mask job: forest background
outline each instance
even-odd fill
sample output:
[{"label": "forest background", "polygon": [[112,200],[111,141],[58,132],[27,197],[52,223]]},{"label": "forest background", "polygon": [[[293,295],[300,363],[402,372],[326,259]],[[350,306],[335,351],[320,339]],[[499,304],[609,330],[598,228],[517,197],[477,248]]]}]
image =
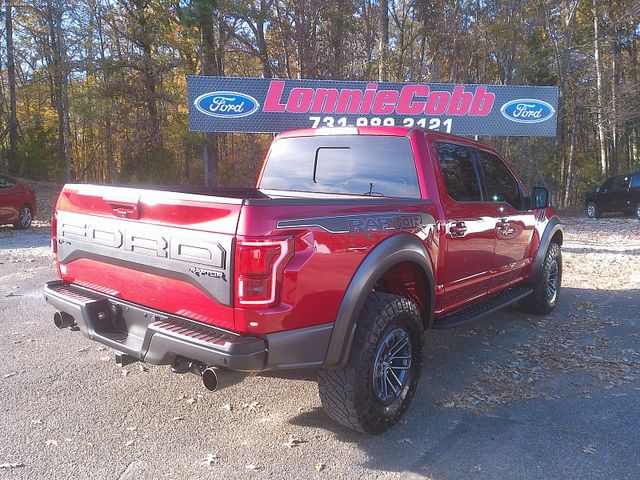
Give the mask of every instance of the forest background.
[{"label": "forest background", "polygon": [[640,38],[640,0],[436,0],[250,0],[3,0],[0,51],[0,169],[29,179],[107,183],[137,183],[227,186],[252,186],[272,136],[252,134],[207,134],[187,131],[186,74],[379,81],[549,85],[559,86],[558,135],[554,138],[481,137],[501,150],[528,186],[541,183],[551,189],[559,206],[581,205],[585,192],[609,175],[640,170],[640,78],[638,42]]}]

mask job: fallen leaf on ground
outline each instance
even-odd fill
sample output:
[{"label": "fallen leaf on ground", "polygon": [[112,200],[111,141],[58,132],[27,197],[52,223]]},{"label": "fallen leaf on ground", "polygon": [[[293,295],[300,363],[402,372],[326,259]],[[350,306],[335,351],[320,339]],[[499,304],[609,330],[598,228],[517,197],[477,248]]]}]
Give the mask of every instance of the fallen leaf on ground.
[{"label": "fallen leaf on ground", "polygon": [[57,440],[49,439],[50,440],[46,440],[45,444],[48,446],[54,445],[52,446],[57,446],[58,444]]},{"label": "fallen leaf on ground", "polygon": [[588,454],[593,454],[597,452],[597,451],[594,445],[590,444],[588,445],[587,445],[582,449],[583,453]]},{"label": "fallen leaf on ground", "polygon": [[402,443],[413,444],[413,441],[409,438],[404,438],[400,440],[399,439],[399,443]]},{"label": "fallen leaf on ground", "polygon": [[171,419],[171,421],[179,421],[184,420],[184,417],[180,416],[176,416]]},{"label": "fallen leaf on ground", "polygon": [[191,405],[197,402],[196,398],[190,398],[186,400],[186,404],[187,403]]},{"label": "fallen leaf on ground", "polygon": [[217,465],[219,462],[219,457],[215,454],[208,454],[205,458],[201,460],[201,464],[204,465],[210,466]]},{"label": "fallen leaf on ground", "polygon": [[17,375],[17,372],[13,371],[14,372],[11,372],[4,374],[4,379],[9,378]]},{"label": "fallen leaf on ground", "polygon": [[233,406],[230,404],[225,404],[224,406],[223,404],[223,409],[224,409],[229,412],[233,410]]},{"label": "fallen leaf on ground", "polygon": [[20,468],[26,466],[22,463],[18,462],[8,462],[6,463],[1,463],[0,465],[0,469],[7,469]]},{"label": "fallen leaf on ground", "polygon": [[289,438],[287,442],[282,445],[285,446],[289,448],[293,448],[299,446],[300,444],[307,443],[307,441],[296,438],[292,436],[289,436]]},{"label": "fallen leaf on ground", "polygon": [[256,471],[260,470],[262,468],[259,466],[257,466],[253,464],[249,464],[245,466],[246,469]]},{"label": "fallen leaf on ground", "polygon": [[90,347],[88,346],[86,347],[81,348],[76,351],[78,353],[86,352],[89,351]]},{"label": "fallen leaf on ground", "polygon": [[132,446],[134,444],[134,440],[130,440],[126,442],[125,446]]},{"label": "fallen leaf on ground", "polygon": [[315,470],[319,472],[320,472],[326,469],[326,464],[322,463],[316,463],[315,466]]},{"label": "fallen leaf on ground", "polygon": [[243,407],[249,411],[254,411],[259,408],[262,408],[263,406],[260,402],[256,401],[253,401],[253,402],[246,404],[243,405]]}]

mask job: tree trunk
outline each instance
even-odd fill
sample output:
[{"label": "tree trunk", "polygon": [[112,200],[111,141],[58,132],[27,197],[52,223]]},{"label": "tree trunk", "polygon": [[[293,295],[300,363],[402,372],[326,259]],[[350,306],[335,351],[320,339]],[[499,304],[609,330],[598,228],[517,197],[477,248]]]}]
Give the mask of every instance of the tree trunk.
[{"label": "tree trunk", "polygon": [[389,11],[388,0],[380,0],[379,9],[380,7],[379,16],[379,48],[378,81],[388,81],[388,60],[389,38]]},{"label": "tree trunk", "polygon": [[574,118],[572,124],[569,156],[567,164],[567,170],[566,181],[563,204],[565,207],[569,205],[571,200],[571,195],[573,188],[573,175],[575,159],[577,122],[577,115],[574,115]]},{"label": "tree trunk", "polygon": [[60,5],[53,5],[52,0],[47,0],[47,18],[49,30],[49,38],[53,71],[53,99],[58,121],[57,149],[58,165],[64,172],[64,178],[68,181],[72,179],[71,164],[70,135],[69,112],[68,85],[67,62],[62,29],[62,17],[63,13]]},{"label": "tree trunk", "polygon": [[618,162],[619,134],[617,122],[618,111],[617,107],[618,97],[618,89],[620,82],[619,66],[620,56],[620,45],[617,36],[613,39],[612,54],[612,72],[613,76],[611,84],[611,96],[612,117],[611,122],[612,136],[612,140],[610,162],[611,174],[618,174]]},{"label": "tree trunk", "polygon": [[9,120],[8,128],[9,138],[8,167],[10,172],[15,173],[21,173],[17,157],[18,135],[17,107],[16,92],[16,79],[14,55],[13,34],[12,9],[12,0],[5,0],[5,28],[7,59],[7,74],[9,90]]},{"label": "tree trunk", "polygon": [[[201,75],[219,75],[222,73],[221,68],[221,61],[218,57],[213,26],[214,15],[203,15],[200,22],[200,27],[202,38],[202,52]],[[204,179],[205,187],[211,189],[217,188],[219,184],[218,171],[218,135],[213,132],[207,132],[205,135],[208,141],[203,148]]]},{"label": "tree trunk", "polygon": [[598,0],[593,0],[593,6],[592,10],[594,22],[594,59],[596,74],[597,96],[597,126],[600,145],[600,159],[601,175],[604,180],[607,175],[606,136],[603,111],[603,91],[602,68],[600,56],[600,26],[598,6]]}]

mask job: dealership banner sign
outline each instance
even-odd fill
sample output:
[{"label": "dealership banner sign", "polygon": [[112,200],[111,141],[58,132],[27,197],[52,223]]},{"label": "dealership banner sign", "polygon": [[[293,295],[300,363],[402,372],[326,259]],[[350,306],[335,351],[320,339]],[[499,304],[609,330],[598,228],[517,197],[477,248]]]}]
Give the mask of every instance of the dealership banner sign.
[{"label": "dealership banner sign", "polygon": [[303,80],[194,76],[188,76],[189,129],[193,131],[277,133],[281,131],[304,128],[366,126],[414,126],[465,135],[508,136],[556,136],[557,108],[558,88],[552,87],[501,85],[410,83],[359,82],[331,80]]}]

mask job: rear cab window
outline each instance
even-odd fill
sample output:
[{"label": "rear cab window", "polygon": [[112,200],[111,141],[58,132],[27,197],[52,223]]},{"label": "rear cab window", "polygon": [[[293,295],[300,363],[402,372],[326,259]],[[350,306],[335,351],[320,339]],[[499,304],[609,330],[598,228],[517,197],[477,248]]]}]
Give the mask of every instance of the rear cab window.
[{"label": "rear cab window", "polygon": [[263,172],[259,189],[376,196],[420,199],[421,195],[414,158],[409,139],[405,137],[352,135],[321,135],[317,136],[284,138],[274,141]]}]

